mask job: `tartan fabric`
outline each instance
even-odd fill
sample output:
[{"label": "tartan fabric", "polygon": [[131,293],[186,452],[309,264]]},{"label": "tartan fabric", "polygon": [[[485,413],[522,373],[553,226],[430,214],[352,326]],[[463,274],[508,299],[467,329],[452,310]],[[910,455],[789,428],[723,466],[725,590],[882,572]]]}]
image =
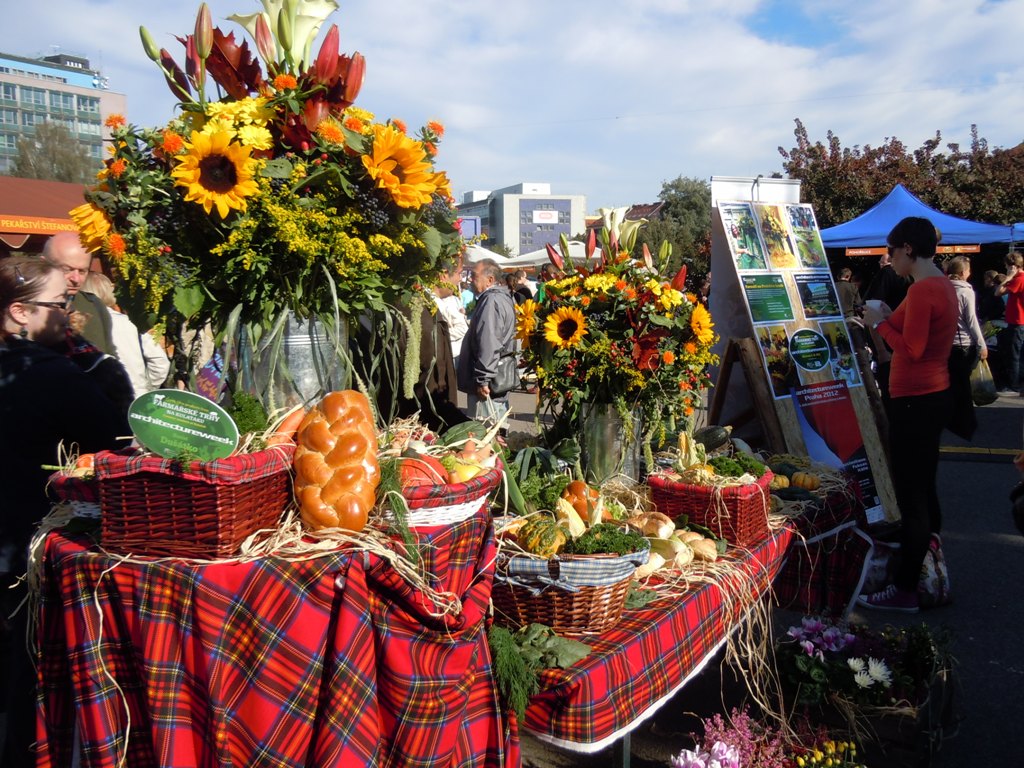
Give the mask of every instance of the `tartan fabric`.
[{"label": "tartan fabric", "polygon": [[499,484],[503,475],[500,463],[497,467],[481,473],[463,483],[440,485],[425,484],[408,486],[402,489],[402,494],[410,509],[434,508],[453,505],[474,499],[482,499],[490,494]]},{"label": "tartan fabric", "polygon": [[[88,768],[115,766],[124,751],[129,713],[131,725],[125,766],[218,766],[502,766],[519,764],[516,732],[501,717],[495,695],[484,618],[490,592],[494,555],[493,529],[485,511],[467,521],[435,531],[418,531],[438,586],[461,597],[462,614],[446,618],[431,615],[426,599],[376,556],[340,551],[301,563],[268,558],[248,563],[122,563],[89,551],[84,542],[59,533],[48,537],[40,617],[39,766],[70,766],[75,713],[78,709],[82,765]],[[93,595],[104,618],[101,629]]]},{"label": "tartan fabric", "polygon": [[[576,743],[583,750],[629,727],[676,688],[726,636],[740,616],[725,614],[723,596],[739,587],[733,579],[699,586],[683,599],[674,601],[659,600],[639,610],[627,610],[617,627],[596,637],[581,638],[593,648],[590,655],[568,670],[547,670],[542,673],[542,691],[531,700],[522,728],[571,748]],[[763,593],[769,589],[793,534],[788,527],[755,545],[749,553],[734,549],[731,554]]]},{"label": "tartan fabric", "polygon": [[549,560],[533,557],[499,555],[495,580],[524,587],[534,594],[539,594],[549,588],[558,588],[575,593],[582,586],[610,586],[630,577],[636,568],[647,562],[649,555],[649,547],[643,551],[619,557],[557,556]]},{"label": "tartan fabric", "polygon": [[863,506],[857,494],[832,493],[820,504],[795,521],[802,539],[797,537],[790,549],[787,560],[776,582],[776,594],[781,607],[808,613],[826,613],[838,617],[846,614],[859,591],[871,542],[856,526]]},{"label": "tartan fabric", "polygon": [[126,449],[118,451],[99,451],[95,457],[95,470],[98,480],[127,477],[142,472],[148,472],[178,477],[184,479],[218,485],[235,485],[258,478],[290,470],[295,449],[295,445],[283,444],[260,451],[238,454],[208,462],[194,461],[186,465],[135,449]]}]

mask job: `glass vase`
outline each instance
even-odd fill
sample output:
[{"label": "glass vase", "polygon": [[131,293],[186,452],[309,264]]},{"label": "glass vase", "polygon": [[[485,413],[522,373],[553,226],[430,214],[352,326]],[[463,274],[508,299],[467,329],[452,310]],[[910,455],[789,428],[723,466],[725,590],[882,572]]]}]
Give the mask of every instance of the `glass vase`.
[{"label": "glass vase", "polygon": [[581,410],[582,464],[587,481],[593,484],[600,484],[615,476],[624,476],[634,481],[639,481],[641,462],[640,442],[641,428],[639,414],[626,420],[611,403],[585,403]]},{"label": "glass vase", "polygon": [[351,369],[348,323],[345,317],[328,321],[316,317],[300,318],[288,310],[269,332],[257,335],[250,329],[243,329],[239,342],[239,370],[243,388],[257,397],[269,414],[298,405],[308,406],[318,401],[330,391],[348,388]]}]

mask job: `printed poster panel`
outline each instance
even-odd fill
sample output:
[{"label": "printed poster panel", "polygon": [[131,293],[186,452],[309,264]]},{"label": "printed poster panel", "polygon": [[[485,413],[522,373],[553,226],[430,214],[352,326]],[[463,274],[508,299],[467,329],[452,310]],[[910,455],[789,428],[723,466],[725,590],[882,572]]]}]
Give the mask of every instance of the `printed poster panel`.
[{"label": "printed poster panel", "polygon": [[[863,386],[833,279],[828,267],[812,207],[808,205],[720,201],[718,205],[723,219],[726,238],[760,347],[775,399],[790,398],[792,387],[841,380],[851,387]],[[752,257],[752,253],[766,255],[767,269],[759,269],[760,260]],[[794,352],[802,354],[800,365],[791,358]],[[750,221],[755,221],[756,228],[751,230]]]},{"label": "printed poster panel", "polygon": [[808,272],[806,273],[794,273],[793,277],[802,306],[804,318],[842,317],[841,307],[831,275],[827,272]]},{"label": "printed poster panel", "polygon": [[793,241],[796,246],[798,258],[801,266],[805,268],[816,269],[827,269],[828,265],[825,251],[811,205],[794,205],[790,204],[784,206],[787,216]]},{"label": "printed poster panel", "polygon": [[792,388],[799,384],[795,362],[789,352],[789,334],[784,324],[756,326],[754,330],[769,376],[774,398],[778,399],[787,397]]},{"label": "printed poster panel", "polygon": [[721,203],[719,209],[729,246],[738,272],[768,269],[765,247],[760,238],[759,226],[750,203]]},{"label": "printed poster panel", "polygon": [[859,369],[848,330],[845,323],[841,320],[818,322],[819,330],[826,340],[830,349],[830,362],[833,379],[845,381],[850,386],[856,386],[862,383]]},{"label": "printed poster panel", "polygon": [[756,275],[741,275],[741,284],[754,323],[788,321],[795,320],[794,309],[783,276],[775,274],[758,274]]},{"label": "printed poster panel", "polygon": [[787,217],[783,205],[769,205],[754,203],[753,207],[760,223],[760,231],[767,250],[771,270],[786,270],[798,268],[799,264],[790,236],[787,224]]},{"label": "printed poster panel", "polygon": [[810,458],[830,466],[849,472],[859,485],[868,521],[875,522],[884,518],[881,501],[874,483],[863,440],[847,384],[843,380],[795,387],[792,396]]}]

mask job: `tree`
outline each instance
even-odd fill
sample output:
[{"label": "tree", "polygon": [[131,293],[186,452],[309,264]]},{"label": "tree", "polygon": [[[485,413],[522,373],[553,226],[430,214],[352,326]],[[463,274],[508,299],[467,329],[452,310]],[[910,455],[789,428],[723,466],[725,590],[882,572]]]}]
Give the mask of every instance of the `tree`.
[{"label": "tree", "polygon": [[946,144],[947,152],[938,151],[942,143],[940,132],[911,153],[896,137],[887,138],[882,145],[844,148],[831,130],[826,133],[826,143],[810,141],[805,126],[797,118],[795,132],[796,146],[788,151],[779,146],[784,169],[790,178],[800,179],[803,201],[813,204],[819,226],[824,228],[845,222],[863,213],[890,192],[894,184],[901,183],[928,205],[947,213],[969,219],[1006,224],[1024,220],[1024,145],[1008,149],[990,150],[986,140],[978,136],[977,127],[972,125],[970,150],[965,152],[955,143]]},{"label": "tree", "polygon": [[655,256],[663,241],[670,243],[673,249],[669,272],[673,272],[685,263],[688,268],[688,284],[697,285],[709,269],[711,218],[711,191],[709,183],[703,179],[680,176],[671,181],[664,182],[658,197],[664,204],[660,212],[660,218],[649,222],[639,233],[637,248],[644,242]]},{"label": "tree", "polygon": [[89,183],[95,179],[97,164],[88,156],[83,147],[66,127],[49,123],[44,123],[36,126],[33,134],[20,137],[18,144],[18,152],[11,174],[16,177],[77,183]]}]

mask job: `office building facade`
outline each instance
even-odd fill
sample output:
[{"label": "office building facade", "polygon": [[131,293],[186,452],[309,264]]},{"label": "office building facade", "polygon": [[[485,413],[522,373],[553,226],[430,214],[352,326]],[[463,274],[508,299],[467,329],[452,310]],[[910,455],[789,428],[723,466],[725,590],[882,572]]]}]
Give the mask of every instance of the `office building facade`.
[{"label": "office building facade", "polygon": [[0,173],[11,173],[17,156],[19,142],[31,139],[38,125],[48,123],[64,126],[77,139],[83,151],[99,168],[104,157],[103,140],[109,138],[109,130],[103,124],[106,117],[115,113],[125,114],[126,96],[108,90],[105,78],[91,68],[87,58],[62,53],[34,60],[0,52]]},{"label": "office building facade", "polygon": [[551,195],[550,183],[523,183],[493,191],[475,190],[464,194],[462,203],[457,206],[461,216],[480,217],[481,234],[486,238],[485,242],[505,245],[512,255],[517,256],[544,248],[546,244],[557,244],[561,234],[569,238],[586,231],[586,197],[582,195]]}]

